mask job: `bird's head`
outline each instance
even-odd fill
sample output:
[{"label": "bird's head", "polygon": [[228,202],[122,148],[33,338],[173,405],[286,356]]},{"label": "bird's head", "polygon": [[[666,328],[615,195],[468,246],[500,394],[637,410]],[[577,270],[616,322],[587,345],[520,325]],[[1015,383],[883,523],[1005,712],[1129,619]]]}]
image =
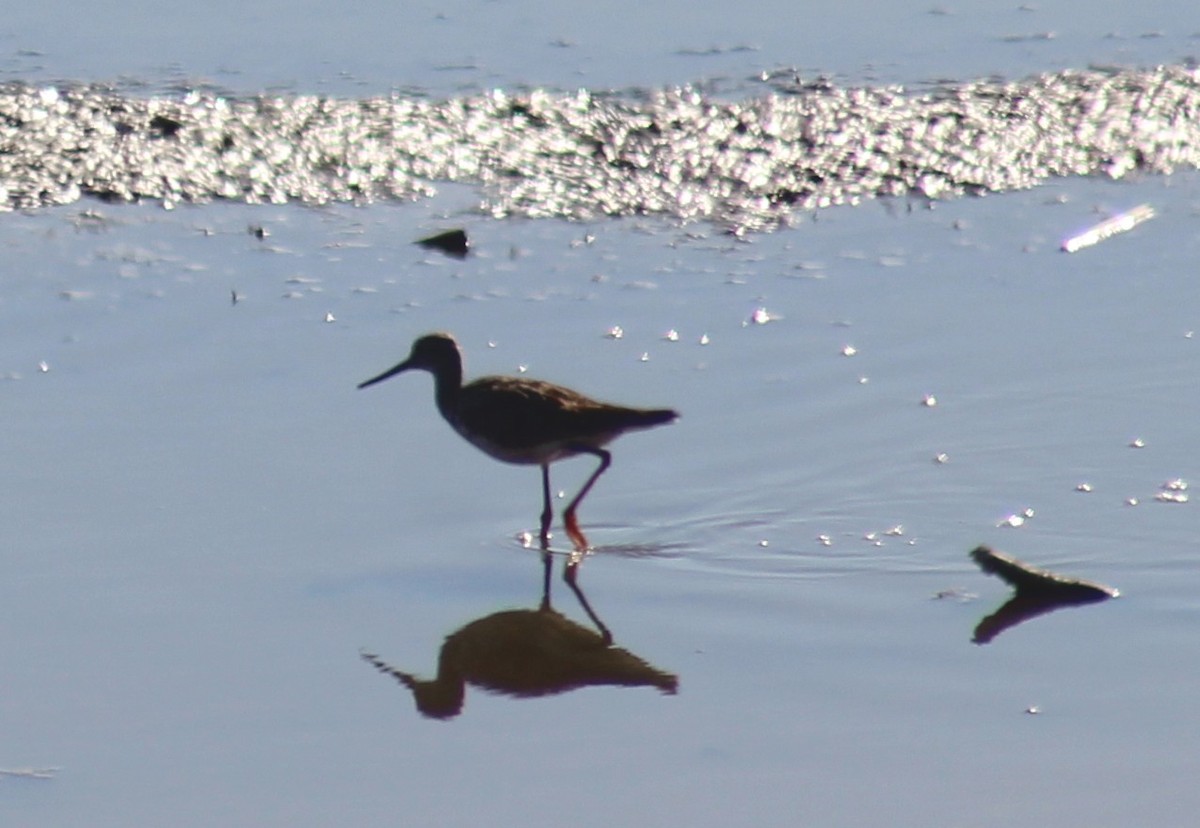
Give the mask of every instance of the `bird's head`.
[{"label": "bird's head", "polygon": [[419,338],[414,342],[409,355],[405,360],[384,372],[359,384],[358,388],[365,388],[408,370],[417,369],[427,371],[437,376],[452,368],[461,374],[462,357],[458,344],[451,334],[439,332],[428,334]]}]

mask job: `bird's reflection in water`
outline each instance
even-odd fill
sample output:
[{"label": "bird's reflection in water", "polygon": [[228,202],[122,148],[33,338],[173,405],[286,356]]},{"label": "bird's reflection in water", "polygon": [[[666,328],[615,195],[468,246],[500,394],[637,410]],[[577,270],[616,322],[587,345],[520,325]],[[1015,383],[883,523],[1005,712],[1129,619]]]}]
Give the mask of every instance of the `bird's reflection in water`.
[{"label": "bird's reflection in water", "polygon": [[425,680],[386,663],[376,655],[364,652],[362,658],[412,691],[418,710],[426,717],[449,720],[462,712],[467,684],[492,692],[522,698],[553,695],[591,686],[655,687],[662,693],[675,694],[678,684],[678,676],[658,669],[624,649],[613,646],[611,633],[592,609],[577,581],[579,557],[573,556],[564,563],[564,578],[596,629],[592,630],[571,620],[550,606],[553,554],[543,550],[543,586],[541,602],[537,608],[500,611],[471,622],[447,636],[440,651],[436,678]]}]

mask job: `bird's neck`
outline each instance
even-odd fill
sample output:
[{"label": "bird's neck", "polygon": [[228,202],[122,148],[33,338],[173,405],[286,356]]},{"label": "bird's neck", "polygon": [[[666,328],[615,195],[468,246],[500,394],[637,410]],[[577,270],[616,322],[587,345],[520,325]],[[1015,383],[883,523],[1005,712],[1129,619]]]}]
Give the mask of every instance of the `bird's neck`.
[{"label": "bird's neck", "polygon": [[436,405],[444,417],[453,421],[462,385],[463,370],[461,364],[448,364],[439,366],[438,370],[434,373]]}]

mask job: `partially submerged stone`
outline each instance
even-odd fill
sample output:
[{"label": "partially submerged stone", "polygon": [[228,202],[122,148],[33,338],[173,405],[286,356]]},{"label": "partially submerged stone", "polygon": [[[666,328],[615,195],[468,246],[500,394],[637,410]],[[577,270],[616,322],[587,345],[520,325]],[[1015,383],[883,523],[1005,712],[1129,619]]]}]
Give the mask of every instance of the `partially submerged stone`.
[{"label": "partially submerged stone", "polygon": [[455,229],[417,240],[415,243],[425,248],[437,250],[454,258],[463,259],[469,254],[469,242],[466,232],[461,229]]}]

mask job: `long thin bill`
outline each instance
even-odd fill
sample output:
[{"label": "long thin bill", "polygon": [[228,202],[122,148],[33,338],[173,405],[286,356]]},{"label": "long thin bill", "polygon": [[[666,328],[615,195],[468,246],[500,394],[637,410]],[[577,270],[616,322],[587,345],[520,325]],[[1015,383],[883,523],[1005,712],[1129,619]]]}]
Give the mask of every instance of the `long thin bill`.
[{"label": "long thin bill", "polygon": [[362,389],[380,382],[406,370],[410,367],[409,362],[406,360],[377,376],[362,382],[356,388]]}]

